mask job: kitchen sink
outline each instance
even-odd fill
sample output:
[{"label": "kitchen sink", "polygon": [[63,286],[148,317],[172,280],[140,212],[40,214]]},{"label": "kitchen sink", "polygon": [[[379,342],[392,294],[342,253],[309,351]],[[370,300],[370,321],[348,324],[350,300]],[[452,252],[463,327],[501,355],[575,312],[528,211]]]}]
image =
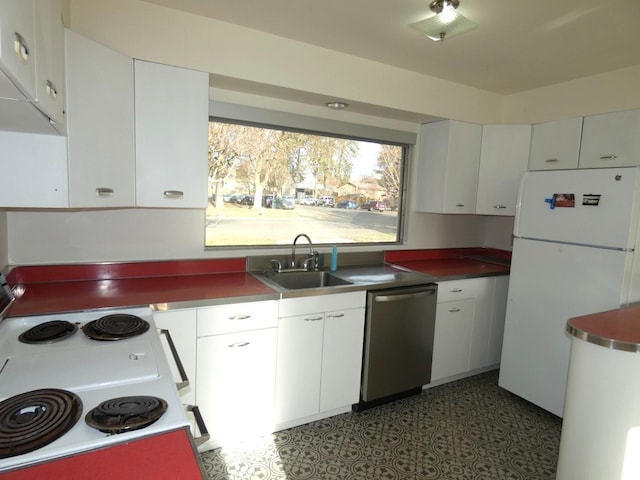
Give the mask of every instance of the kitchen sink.
[{"label": "kitchen sink", "polygon": [[287,272],[283,272],[266,275],[269,280],[286,289],[292,290],[313,288],[339,286],[344,285],[350,285],[353,283],[343,279],[329,272],[324,271],[296,272]]}]

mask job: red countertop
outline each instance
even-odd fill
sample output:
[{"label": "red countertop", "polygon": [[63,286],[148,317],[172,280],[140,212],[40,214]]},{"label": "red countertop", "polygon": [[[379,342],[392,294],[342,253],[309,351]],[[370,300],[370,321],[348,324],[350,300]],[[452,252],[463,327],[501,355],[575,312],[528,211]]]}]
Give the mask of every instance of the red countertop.
[{"label": "red countertop", "polygon": [[[173,308],[179,308],[181,302],[185,302],[184,307],[224,303],[230,298],[238,298],[242,301],[279,298],[279,293],[246,271],[246,258],[186,260],[147,262],[25,266],[14,267],[8,275],[16,300],[5,315],[13,317],[104,308],[115,308],[159,304],[172,304]],[[440,280],[481,276],[509,274],[509,266],[480,261],[476,258],[497,259],[509,263],[510,252],[492,249],[470,248],[466,249],[402,250],[385,252],[385,262],[430,275]]]},{"label": "red countertop", "polygon": [[108,264],[43,266],[33,267],[17,267],[7,275],[16,299],[6,315],[11,317],[102,308],[127,307],[162,303],[170,303],[219,300],[234,297],[279,297],[275,291],[245,271],[246,259],[226,259],[222,260],[209,260]]},{"label": "red countertop", "polygon": [[[407,250],[386,252],[385,257],[386,262],[435,277],[444,279],[448,277],[452,279],[494,275],[509,275],[511,252],[493,249],[471,248],[462,248],[460,249]],[[484,257],[485,261],[477,260]]]},{"label": "red countertop", "polygon": [[640,350],[640,304],[608,311],[572,318],[567,323],[567,332],[572,335],[585,341],[611,349],[636,352]]}]

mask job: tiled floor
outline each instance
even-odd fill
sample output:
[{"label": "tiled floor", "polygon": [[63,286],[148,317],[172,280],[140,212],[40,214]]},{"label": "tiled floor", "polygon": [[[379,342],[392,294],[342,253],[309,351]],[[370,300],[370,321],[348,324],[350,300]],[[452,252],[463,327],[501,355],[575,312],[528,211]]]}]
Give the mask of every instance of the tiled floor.
[{"label": "tiled floor", "polygon": [[221,449],[203,453],[202,458],[209,480],[333,479],[338,480],[444,479],[449,480],[554,480],[561,427],[560,419],[522,400],[497,386],[498,373],[494,371],[424,391],[419,395],[362,412],[345,414],[276,433],[243,448]]}]

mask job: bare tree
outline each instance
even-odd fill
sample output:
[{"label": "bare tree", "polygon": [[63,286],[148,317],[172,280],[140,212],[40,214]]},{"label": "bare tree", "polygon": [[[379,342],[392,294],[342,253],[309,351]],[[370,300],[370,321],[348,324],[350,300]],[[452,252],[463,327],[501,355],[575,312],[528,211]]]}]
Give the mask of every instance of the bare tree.
[{"label": "bare tree", "polygon": [[403,148],[399,146],[387,145],[383,145],[378,156],[376,173],[380,175],[378,182],[395,204],[397,204],[400,192],[401,184],[401,169],[403,152]]}]

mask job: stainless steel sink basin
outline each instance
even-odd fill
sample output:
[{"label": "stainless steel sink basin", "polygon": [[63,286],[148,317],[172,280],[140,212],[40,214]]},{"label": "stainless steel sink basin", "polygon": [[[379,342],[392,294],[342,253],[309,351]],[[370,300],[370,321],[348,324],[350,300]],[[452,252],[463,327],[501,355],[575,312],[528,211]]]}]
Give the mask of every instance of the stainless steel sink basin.
[{"label": "stainless steel sink basin", "polygon": [[305,272],[287,272],[283,272],[266,275],[269,280],[286,289],[293,290],[336,286],[347,285],[351,285],[352,283],[328,272],[324,271],[316,272],[317,271]]}]

